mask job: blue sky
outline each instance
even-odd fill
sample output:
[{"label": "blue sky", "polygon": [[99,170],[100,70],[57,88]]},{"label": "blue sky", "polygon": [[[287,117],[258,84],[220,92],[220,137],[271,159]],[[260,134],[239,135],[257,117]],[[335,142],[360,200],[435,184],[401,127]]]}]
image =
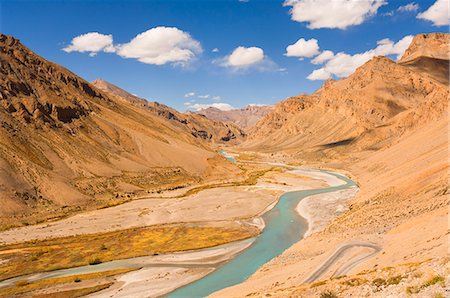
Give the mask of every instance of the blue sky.
[{"label": "blue sky", "polygon": [[[60,64],[89,81],[101,78],[142,97],[164,103],[179,110],[220,103],[224,106],[242,107],[248,104],[272,104],[293,95],[314,92],[327,77],[344,77],[356,67],[374,55],[383,54],[395,59],[410,41],[407,36],[415,34],[448,30],[448,18],[443,19],[439,9],[430,9],[437,1],[407,1],[367,0],[364,7],[347,8],[343,0],[336,1],[336,7],[325,5],[319,0],[312,4],[299,0],[281,1],[257,0],[241,1],[237,0],[133,1],[12,1],[0,0],[0,32],[19,38],[29,48],[45,58]],[[312,64],[312,61],[325,50],[331,51],[322,63]],[[74,37],[95,32],[78,43],[71,43]],[[145,33],[140,40],[133,40],[138,34]],[[113,43],[106,46],[110,37]]]}]

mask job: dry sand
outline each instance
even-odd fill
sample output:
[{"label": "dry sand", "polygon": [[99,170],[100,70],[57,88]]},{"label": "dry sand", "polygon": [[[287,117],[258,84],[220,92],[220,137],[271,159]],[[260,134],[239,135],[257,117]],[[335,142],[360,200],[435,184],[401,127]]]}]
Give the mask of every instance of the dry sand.
[{"label": "dry sand", "polygon": [[347,202],[354,197],[359,189],[354,186],[343,190],[306,197],[298,204],[296,209],[298,213],[308,221],[308,230],[303,237],[307,237],[316,232],[323,230],[332,219],[348,210]]},{"label": "dry sand", "polygon": [[[272,204],[276,202],[281,192],[324,187],[325,185],[335,183],[334,178],[317,172],[306,171],[286,171],[288,172],[272,174],[268,177],[263,177],[255,186],[226,187],[203,190],[197,194],[183,198],[166,198],[144,199],[133,201],[118,206],[83,213],[58,221],[8,230],[0,233],[0,244],[28,241],[34,239],[41,239],[74,235],[95,233],[137,227],[184,222],[201,222],[224,221],[253,218],[262,213]],[[310,178],[310,174],[314,179]]]},{"label": "dry sand", "polygon": [[144,268],[137,271],[131,272],[118,277],[117,282],[109,288],[103,291],[89,295],[88,297],[129,297],[138,298],[157,297],[198,279],[204,276],[214,270],[213,268],[184,268],[162,267],[156,268]]},{"label": "dry sand", "polygon": [[[156,297],[165,294],[177,288],[201,278],[211,272],[221,263],[231,258],[252,244],[254,239],[247,239],[249,240],[240,241],[209,249],[205,249],[188,252],[177,253],[153,257],[153,262],[158,263],[169,263],[170,261],[171,266],[165,267],[144,267],[139,270],[127,273],[122,275],[117,278],[115,284],[106,290],[87,296],[90,297]],[[192,265],[183,268],[183,264],[194,264],[202,265],[210,265],[209,267]],[[180,267],[172,266],[179,264]]]}]

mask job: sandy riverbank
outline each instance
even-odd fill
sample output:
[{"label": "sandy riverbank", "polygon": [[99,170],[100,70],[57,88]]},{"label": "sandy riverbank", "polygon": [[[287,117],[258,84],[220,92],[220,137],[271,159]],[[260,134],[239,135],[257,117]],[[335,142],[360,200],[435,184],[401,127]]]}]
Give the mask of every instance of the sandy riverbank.
[{"label": "sandy riverbank", "polygon": [[355,197],[358,191],[357,187],[354,186],[346,189],[334,192],[311,196],[305,198],[298,204],[296,209],[299,214],[307,220],[308,224],[308,230],[305,234],[305,238],[316,232],[323,230],[331,220],[348,210],[347,202],[351,199]]},{"label": "sandy riverbank", "polygon": [[240,219],[250,219],[256,217],[265,211],[268,207],[278,200],[279,197],[283,192],[325,187],[329,182],[326,177],[309,178],[313,173],[306,174],[299,171],[288,171],[281,173],[274,173],[261,177],[255,186],[221,187],[204,190],[194,195],[183,198],[166,198],[144,199],[133,201],[114,207],[92,211],[80,214],[61,220],[53,222],[17,228],[0,232],[0,244],[7,244],[32,240],[102,232],[162,224],[196,222],[233,221]]},{"label": "sandy riverbank", "polygon": [[[162,263],[169,263],[170,261],[171,266],[163,267],[143,267],[142,269],[124,274],[118,277],[114,285],[103,291],[93,294],[87,297],[134,297],[138,298],[153,297],[157,297],[165,294],[177,288],[203,277],[212,271],[223,262],[228,260],[249,246],[253,243],[253,239],[249,239],[220,246],[215,248],[199,250],[190,252],[172,254],[160,257],[158,261]],[[191,264],[191,265],[184,267],[183,264]],[[192,264],[198,264],[198,267]]]}]

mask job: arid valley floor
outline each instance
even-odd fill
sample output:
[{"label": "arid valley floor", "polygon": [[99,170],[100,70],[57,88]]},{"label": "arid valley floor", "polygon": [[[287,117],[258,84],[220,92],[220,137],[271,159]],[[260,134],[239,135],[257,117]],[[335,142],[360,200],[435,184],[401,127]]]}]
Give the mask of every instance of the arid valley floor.
[{"label": "arid valley floor", "polygon": [[[448,297],[448,163],[449,33],[417,34],[399,62],[383,56],[373,57],[345,79],[326,81],[321,88],[310,95],[293,96],[273,106],[254,106],[226,112],[212,108],[198,112],[183,113],[162,104],[145,100],[103,80],[88,82],[68,70],[37,55],[12,36],[0,34],[0,297],[156,297],[176,295],[176,289],[213,274],[256,245],[276,222],[267,217],[284,206],[282,199],[316,190],[329,190],[307,195],[294,206],[296,221],[287,224],[302,225],[303,232],[294,243],[258,268],[240,283],[209,293],[216,297]],[[272,242],[271,250],[291,239]]]}]

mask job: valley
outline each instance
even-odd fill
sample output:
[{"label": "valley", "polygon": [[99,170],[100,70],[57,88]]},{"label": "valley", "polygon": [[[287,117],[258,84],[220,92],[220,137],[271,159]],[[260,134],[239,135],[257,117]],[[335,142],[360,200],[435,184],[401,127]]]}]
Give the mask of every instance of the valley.
[{"label": "valley", "polygon": [[360,297],[438,297],[445,292],[445,278],[448,274],[448,134],[449,64],[448,33],[417,34],[397,62],[383,56],[374,56],[345,78],[327,81],[313,93],[290,97],[272,106],[249,105],[241,109],[220,109],[211,107],[194,112],[182,112],[160,103],[146,100],[102,79],[88,82],[70,71],[37,55],[14,37],[0,34],[0,199],[0,297]]},{"label": "valley", "polygon": [[[181,198],[172,198],[167,194],[162,198],[143,198],[117,206],[81,214],[51,223],[18,228],[0,233],[3,244],[0,248],[2,258],[14,260],[13,267],[4,266],[1,276],[3,278],[25,273],[29,275],[17,277],[0,282],[0,290],[24,280],[30,282],[116,270],[138,270],[118,276],[118,280],[126,279],[127,275],[139,277],[139,272],[146,272],[141,278],[148,278],[149,270],[157,272],[167,267],[186,271],[180,285],[190,280],[200,278],[218,266],[219,270],[223,270],[221,262],[231,258],[234,262],[243,263],[234,255],[249,246],[239,257],[250,261],[257,257],[261,263],[255,267],[249,267],[251,273],[263,264],[297,241],[306,230],[307,225],[297,214],[295,210],[296,200],[300,200],[302,191],[307,197],[316,193],[335,191],[348,186],[333,175],[312,170],[247,162],[254,167],[266,170],[254,185],[221,187],[203,190],[193,195]],[[274,251],[262,257],[252,256],[268,244],[263,241],[273,242],[272,237],[280,237],[280,228],[285,230],[287,242],[274,247]],[[151,284],[145,283],[136,277],[129,286],[136,291],[136,285],[147,296],[152,288],[158,289],[158,294],[162,294],[161,288],[154,283],[159,282],[156,276]],[[271,223],[278,208],[294,216],[295,221],[286,216],[277,217],[285,223]],[[58,260],[74,259],[71,255],[63,256],[62,251],[77,253],[78,262],[58,265]],[[205,240],[204,245],[218,247],[205,250],[191,251],[194,247],[188,245],[202,245],[195,236]],[[37,261],[42,264],[31,267],[19,267],[20,257],[26,263],[33,259],[38,254]],[[174,229],[183,229],[166,239],[159,235],[151,236],[152,228],[157,233],[170,233]],[[276,205],[279,196],[286,192],[291,195],[283,200],[285,207],[278,207],[280,203]],[[111,293],[129,289],[116,286],[98,294]],[[234,242],[221,248],[216,241]],[[98,259],[99,265],[76,266],[91,263],[93,259]],[[131,235],[136,233],[138,243],[134,244]],[[171,281],[167,289],[172,289],[177,283]],[[198,216],[200,205],[204,214],[203,218]],[[337,214],[335,210],[331,210],[330,219]],[[46,268],[50,274],[37,273]],[[250,241],[236,241],[240,238],[250,238]],[[126,243],[124,252],[118,246]],[[352,195],[336,195],[348,199]],[[140,257],[138,256],[152,254],[157,256]],[[54,244],[61,248],[61,252],[54,248]],[[77,268],[69,269],[61,269],[67,266]],[[169,254],[171,249],[178,253]],[[264,227],[263,235],[258,235]],[[90,243],[90,247],[80,243]],[[160,245],[155,246],[156,238]],[[189,250],[186,254],[179,251]],[[229,261],[226,266],[233,266]],[[182,273],[174,273],[177,277]],[[300,229],[298,232],[290,231]],[[318,189],[310,191],[306,189]]]}]

